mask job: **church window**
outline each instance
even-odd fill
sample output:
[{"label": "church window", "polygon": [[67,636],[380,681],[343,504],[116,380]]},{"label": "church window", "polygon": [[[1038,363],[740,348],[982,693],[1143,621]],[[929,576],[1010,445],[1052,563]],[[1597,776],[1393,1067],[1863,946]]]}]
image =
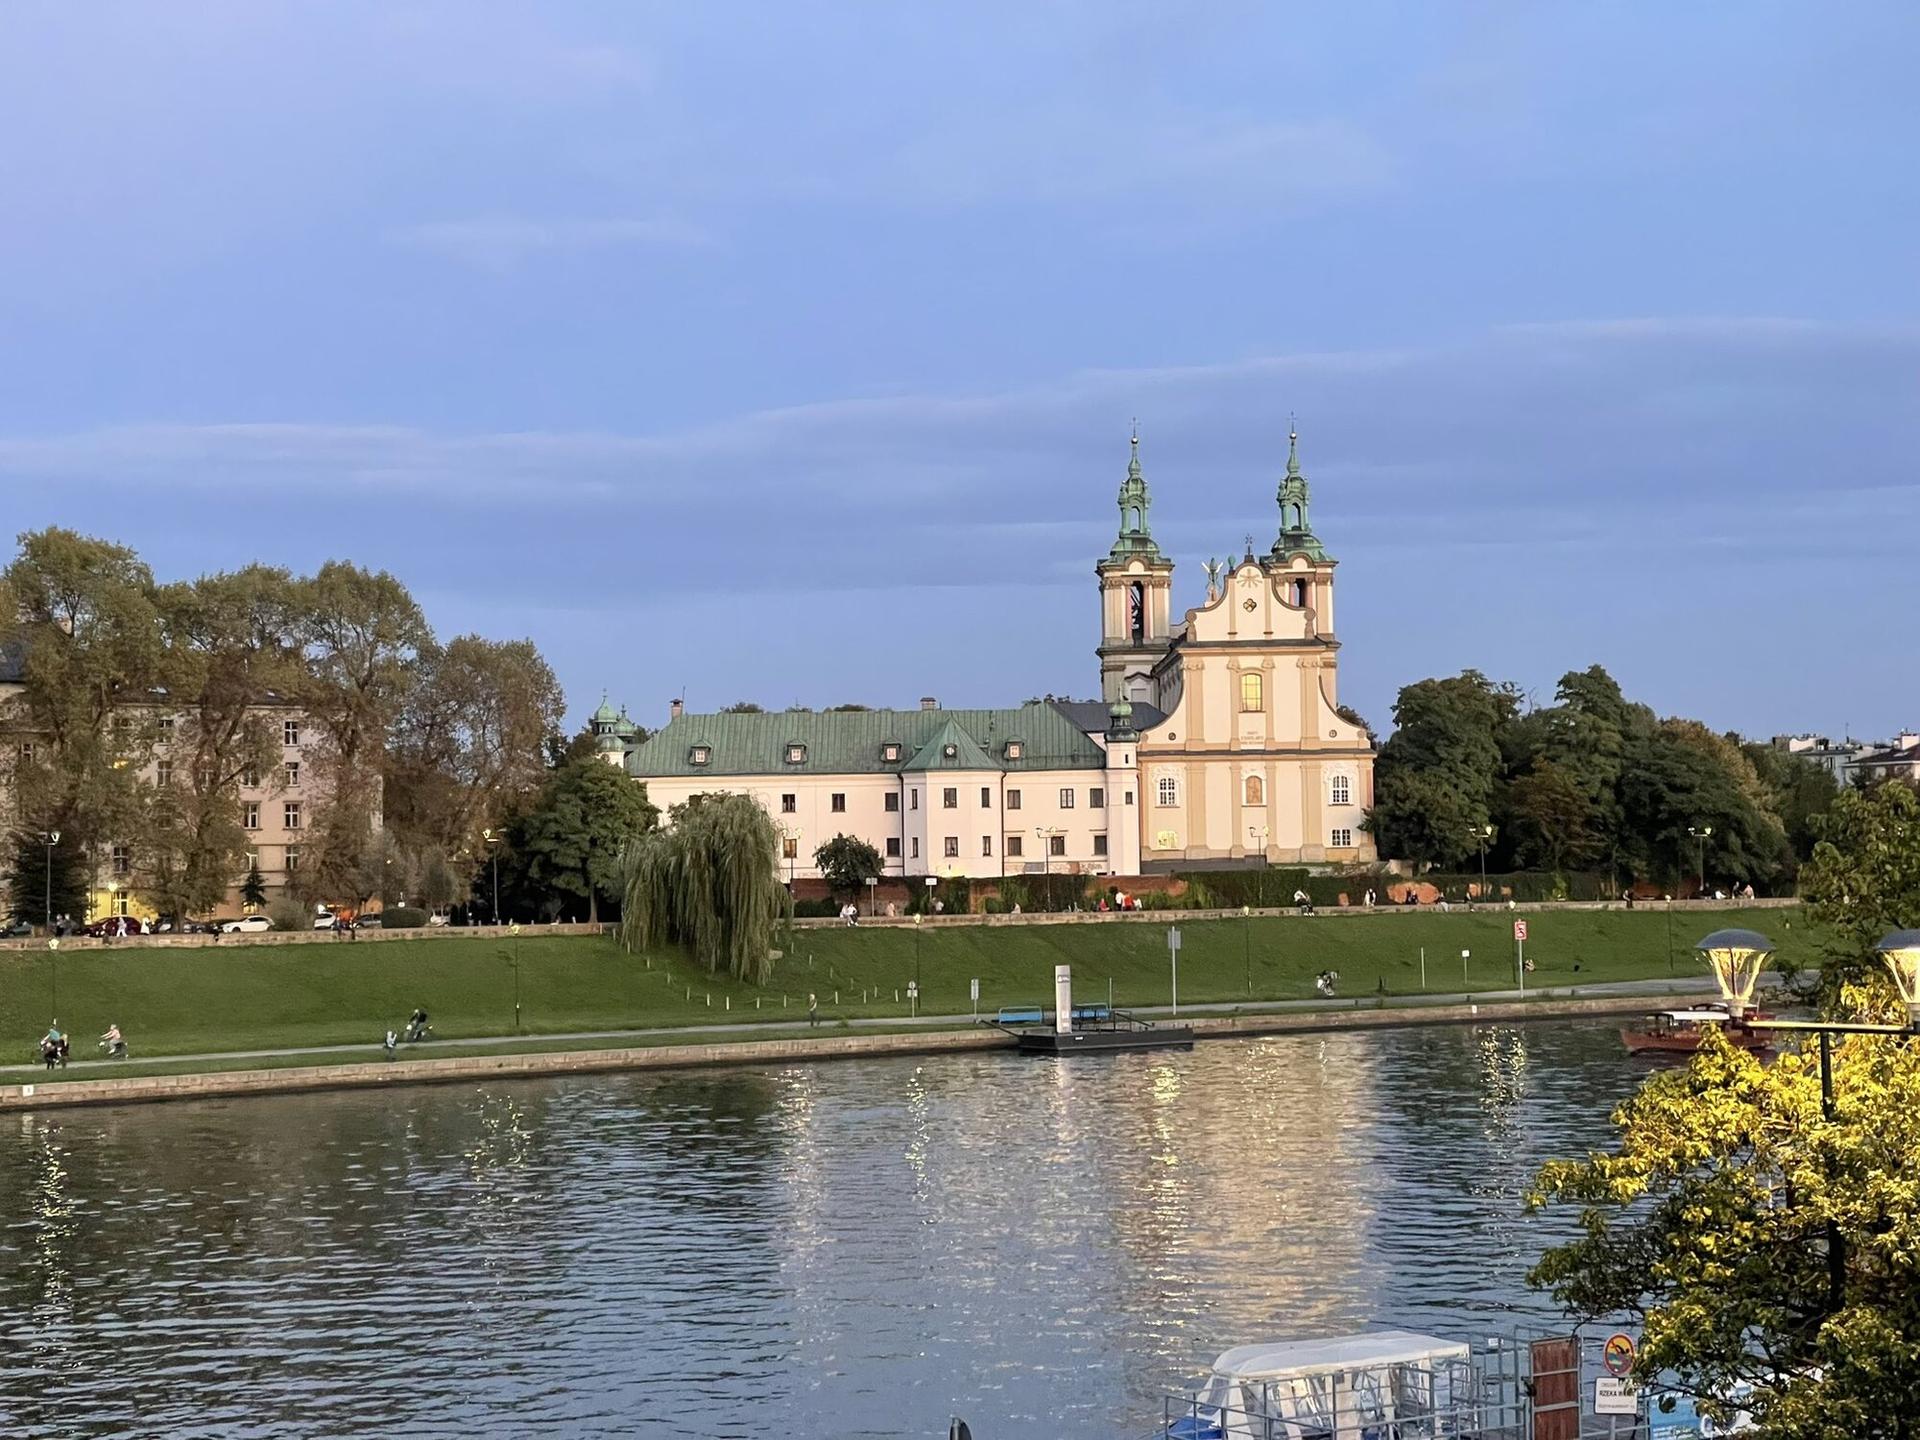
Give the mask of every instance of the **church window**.
[{"label": "church window", "polygon": [[796,813],[797,807],[797,796],[792,793],[782,793],[780,804],[781,813],[788,814]]},{"label": "church window", "polygon": [[1092,837],[1093,854],[1097,857],[1105,857],[1108,853],[1108,838],[1106,834],[1100,833]]},{"label": "church window", "polygon": [[782,846],[782,857],[791,861],[798,858],[798,841],[796,837],[783,837]]},{"label": "church window", "polygon": [[1022,792],[1018,789],[1011,789],[1006,792],[1005,808],[1010,811],[1016,811],[1022,809]]},{"label": "church window", "polygon": [[1247,776],[1244,783],[1244,805],[1251,807],[1265,806],[1264,783],[1260,776]]},{"label": "church window", "polygon": [[944,837],[943,850],[945,858],[959,858],[959,840],[957,836]]},{"label": "church window", "polygon": [[981,853],[983,857],[991,857],[992,853],[992,840],[991,836],[983,836],[981,839]]},{"label": "church window", "polygon": [[1021,858],[1023,854],[1023,837],[1016,835],[1008,835],[1005,842],[1007,858]]},{"label": "church window", "polygon": [[1172,807],[1178,805],[1178,782],[1174,776],[1161,776],[1157,782],[1157,805],[1163,807]]},{"label": "church window", "polygon": [[806,760],[807,748],[804,743],[791,742],[786,747],[785,755],[787,763],[794,764],[802,763]]},{"label": "church window", "polygon": [[837,792],[830,795],[830,810],[834,813],[846,813],[846,794]]},{"label": "church window", "polygon": [[1066,855],[1066,836],[1057,834],[1048,837],[1048,852],[1050,856],[1058,857]]},{"label": "church window", "polygon": [[888,792],[884,798],[884,810],[888,813],[897,813],[899,809],[899,797],[897,792]]},{"label": "church window", "polygon": [[1136,581],[1127,586],[1129,635],[1136,643],[1144,640],[1146,627],[1145,616],[1144,585]]},{"label": "church window", "polygon": [[1089,808],[1104,808],[1105,803],[1104,788],[1092,788],[1089,793]]},{"label": "church window", "polygon": [[705,766],[710,763],[711,755],[710,747],[703,745],[697,745],[690,748],[690,763],[695,766]]},{"label": "church window", "polygon": [[900,842],[899,837],[887,837],[885,852],[888,859],[898,859],[900,855]]},{"label": "church window", "polygon": [[1296,607],[1304,608],[1307,603],[1308,593],[1307,582],[1303,579],[1295,579],[1290,583],[1291,597],[1291,603]]},{"label": "church window", "polygon": [[1331,804],[1343,806],[1351,804],[1351,782],[1349,777],[1344,775],[1337,775],[1331,778]]},{"label": "church window", "polygon": [[1075,791],[1069,787],[1062,787],[1059,792],[1058,801],[1060,809],[1070,809],[1075,807]]},{"label": "church window", "polygon": [[1353,831],[1349,828],[1334,828],[1331,832],[1330,844],[1332,848],[1340,849],[1351,848],[1353,844]]},{"label": "church window", "polygon": [[944,809],[956,809],[958,805],[958,791],[956,787],[944,787],[942,793],[942,804]]},{"label": "church window", "polygon": [[1240,677],[1240,698],[1242,712],[1260,713],[1264,708],[1264,677],[1258,672],[1245,672]]}]

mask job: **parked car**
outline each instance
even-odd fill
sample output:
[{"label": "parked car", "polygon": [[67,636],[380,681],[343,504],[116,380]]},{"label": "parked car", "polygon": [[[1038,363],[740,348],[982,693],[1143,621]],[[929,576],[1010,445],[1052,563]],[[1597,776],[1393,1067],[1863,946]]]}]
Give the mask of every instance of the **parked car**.
[{"label": "parked car", "polygon": [[31,924],[24,919],[16,918],[0,928],[0,938],[12,939],[29,938],[33,932]]},{"label": "parked car", "polygon": [[85,933],[93,938],[105,938],[120,934],[122,924],[126,935],[139,935],[146,932],[142,921],[136,916],[114,916],[94,923],[88,927]]},{"label": "parked car", "polygon": [[254,933],[270,931],[272,922],[264,915],[249,915],[237,919],[221,922],[219,928],[222,933]]},{"label": "parked car", "polygon": [[316,915],[312,925],[313,930],[328,930],[334,927],[336,917],[327,911],[320,911]]}]

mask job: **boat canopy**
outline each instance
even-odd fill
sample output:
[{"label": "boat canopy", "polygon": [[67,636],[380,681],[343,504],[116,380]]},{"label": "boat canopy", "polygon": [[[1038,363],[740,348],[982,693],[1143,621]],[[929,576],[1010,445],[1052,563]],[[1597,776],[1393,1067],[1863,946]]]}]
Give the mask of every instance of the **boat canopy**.
[{"label": "boat canopy", "polygon": [[1671,1010],[1656,1012],[1658,1016],[1673,1022],[1686,1023],[1712,1023],[1727,1024],[1731,1018],[1725,1009],[1687,1009],[1685,1010]]},{"label": "boat canopy", "polygon": [[1241,1346],[1221,1354],[1213,1364],[1213,1375],[1231,1380],[1256,1381],[1371,1370],[1383,1367],[1471,1359],[1470,1345],[1404,1330],[1387,1330],[1348,1336]]}]

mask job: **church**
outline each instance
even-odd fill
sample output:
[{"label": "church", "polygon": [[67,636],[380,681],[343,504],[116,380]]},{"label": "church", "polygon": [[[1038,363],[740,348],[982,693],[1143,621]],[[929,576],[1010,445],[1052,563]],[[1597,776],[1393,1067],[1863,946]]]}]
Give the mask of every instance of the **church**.
[{"label": "church", "polygon": [[1154,541],[1137,434],[1118,494],[1119,533],[1095,567],[1100,619],[1100,702],[1046,701],[999,709],[947,709],[930,697],[913,710],[691,714],[675,701],[666,727],[637,745],[632,724],[604,703],[591,720],[602,756],[644,784],[663,812],[697,793],[727,791],[752,795],[779,830],[787,878],[817,877],[814,849],[841,833],[864,839],[882,855],[888,877],[991,877],[1042,872],[1131,876],[1264,863],[1338,866],[1372,861],[1376,852],[1362,822],[1373,795],[1371,737],[1338,711],[1333,561],[1312,528],[1296,433],[1290,435],[1286,468],[1277,490],[1277,533],[1270,550],[1206,568],[1204,601],[1174,621],[1173,561]]}]

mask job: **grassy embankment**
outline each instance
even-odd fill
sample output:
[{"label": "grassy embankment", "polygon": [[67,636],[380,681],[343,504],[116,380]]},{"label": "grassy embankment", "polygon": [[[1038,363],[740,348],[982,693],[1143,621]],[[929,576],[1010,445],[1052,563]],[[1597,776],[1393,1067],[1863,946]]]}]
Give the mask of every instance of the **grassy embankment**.
[{"label": "grassy embankment", "polygon": [[[823,1019],[906,1016],[905,986],[919,965],[922,1015],[968,1013],[970,978],[981,980],[981,1010],[1050,1000],[1054,964],[1072,963],[1078,997],[1123,1005],[1164,1005],[1168,995],[1168,960],[1162,924],[1104,924],[803,930],[765,989],[707,976],[677,954],[629,957],[611,938],[508,936],[176,949],[124,947],[51,955],[44,949],[0,953],[1,1057],[25,1061],[51,1014],[76,1038],[75,1058],[93,1058],[92,1038],[114,1020],[124,1026],[139,1057],[372,1042],[419,1004],[431,1012],[437,1039],[512,1035],[517,968],[522,1032],[530,1035],[751,1021],[801,1023],[809,990],[818,995]],[[1424,947],[1428,992],[1488,991],[1513,984],[1512,917],[1503,912],[1429,913],[1181,921],[1180,996],[1182,1003],[1247,1002],[1250,955],[1254,1001],[1311,998],[1316,972],[1337,969],[1345,996],[1419,994]],[[1670,920],[1662,910],[1569,911],[1529,914],[1529,987],[1704,974],[1690,947],[1706,931],[1736,924],[1761,929],[1797,960],[1815,961],[1814,938],[1797,910],[1675,912]]]}]

